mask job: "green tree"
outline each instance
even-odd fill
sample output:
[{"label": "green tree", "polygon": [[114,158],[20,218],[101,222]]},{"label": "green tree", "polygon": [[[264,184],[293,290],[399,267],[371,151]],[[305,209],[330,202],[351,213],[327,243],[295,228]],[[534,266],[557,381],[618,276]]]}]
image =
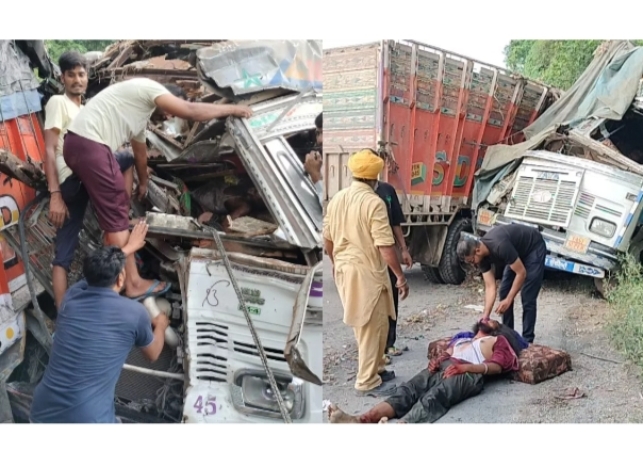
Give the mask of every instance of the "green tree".
[{"label": "green tree", "polygon": [[[505,62],[509,70],[520,73],[529,78],[539,80],[549,85],[565,90],[571,87],[593,59],[593,53],[602,41],[598,40],[512,40],[505,48]],[[632,41],[636,45],[643,45],[643,40]]]},{"label": "green tree", "polygon": [[103,51],[111,44],[115,42],[114,40],[46,40],[45,44],[48,52],[53,61],[57,64],[59,58],[65,51],[72,50],[76,50],[82,53],[93,51]]}]

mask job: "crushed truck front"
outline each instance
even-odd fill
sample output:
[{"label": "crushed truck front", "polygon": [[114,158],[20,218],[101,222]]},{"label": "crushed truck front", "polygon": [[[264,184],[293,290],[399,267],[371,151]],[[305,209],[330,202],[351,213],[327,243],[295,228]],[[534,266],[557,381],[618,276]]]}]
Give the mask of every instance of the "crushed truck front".
[{"label": "crushed truck front", "polygon": [[[95,93],[105,88],[104,70],[111,74],[107,84],[134,76],[144,76],[182,86],[192,101],[250,104],[254,117],[199,124],[172,120],[148,126],[149,166],[154,170],[147,199],[142,203],[133,199],[132,213],[145,217],[149,226],[147,245],[138,255],[140,270],[146,276],[173,282],[172,291],[154,301],[167,314],[179,344],[167,343],[158,361],[148,363],[137,348],[128,358],[116,388],[116,413],[124,422],[284,422],[277,399],[281,398],[289,419],[295,422],[321,422],[322,323],[321,228],[321,210],[313,185],[304,172],[301,155],[314,148],[314,119],[322,110],[319,41],[257,41],[212,43],[177,41],[120,41],[97,56],[90,71],[95,81],[89,88]],[[19,308],[30,337],[19,350],[16,371],[8,371],[6,389],[18,421],[27,419],[31,393],[42,375],[47,352],[40,341],[56,328],[51,319],[39,326],[30,313],[51,303],[51,263],[55,230],[47,219],[48,198],[43,198],[19,212],[25,234],[23,239],[17,226],[4,229],[3,236],[18,255],[28,247],[29,270],[45,290],[31,305],[27,302]],[[251,214],[234,218],[213,212],[220,186],[231,187],[236,196],[249,196],[234,186],[247,180],[259,196],[253,196]],[[79,246],[69,277],[72,283],[80,278],[80,261],[103,241],[91,207],[87,212]],[[45,177],[40,168],[1,151],[0,168],[4,173],[19,172],[17,179],[38,192]],[[239,73],[255,73],[257,66],[269,71],[266,76],[243,81],[224,69],[234,62]],[[232,286],[239,284],[250,324]],[[231,275],[222,264],[224,254],[231,260],[233,271]],[[272,373],[281,396],[276,396],[269,382]],[[0,349],[0,377],[4,358]],[[220,238],[223,249],[215,244]]]},{"label": "crushed truck front", "polygon": [[528,131],[530,139],[515,146],[497,146],[490,148],[476,181],[476,231],[484,233],[497,224],[522,223],[538,228],[546,241],[548,252],[545,265],[549,269],[592,277],[599,292],[605,294],[605,279],[619,264],[619,259],[627,252],[640,261],[643,256],[643,232],[641,217],[643,209],[643,151],[641,147],[643,107],[640,88],[643,71],[643,50],[623,41],[608,41],[598,50],[590,66],[570,90],[550,110],[550,114]]}]

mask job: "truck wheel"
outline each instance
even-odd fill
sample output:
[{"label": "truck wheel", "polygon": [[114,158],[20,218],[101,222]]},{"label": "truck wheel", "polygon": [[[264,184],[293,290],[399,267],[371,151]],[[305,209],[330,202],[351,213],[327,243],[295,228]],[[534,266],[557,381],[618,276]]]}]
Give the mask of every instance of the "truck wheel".
[{"label": "truck wheel", "polygon": [[470,218],[457,218],[448,229],[443,252],[438,269],[439,269],[439,274],[444,283],[454,285],[459,285],[463,283],[466,277],[466,273],[457,255],[456,251],[457,245],[460,239],[461,232],[473,233],[472,224]]},{"label": "truck wheel", "polygon": [[437,268],[434,268],[430,266],[426,265],[421,265],[422,270],[428,280],[433,284],[444,284],[444,282],[441,277]]},{"label": "truck wheel", "polygon": [[616,280],[613,278],[601,278],[603,279],[598,278],[594,278],[594,283],[596,290],[601,297],[602,298],[607,300],[608,291],[616,287]]}]

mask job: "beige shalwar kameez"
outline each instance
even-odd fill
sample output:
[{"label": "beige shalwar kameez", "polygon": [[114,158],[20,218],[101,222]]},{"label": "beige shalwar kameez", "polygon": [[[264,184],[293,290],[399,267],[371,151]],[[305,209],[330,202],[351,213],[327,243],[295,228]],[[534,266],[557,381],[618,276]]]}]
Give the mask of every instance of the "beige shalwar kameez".
[{"label": "beige shalwar kameez", "polygon": [[383,382],[378,374],[384,371],[385,363],[384,359],[389,317],[395,318],[392,290],[386,262],[378,250],[378,246],[390,246],[396,244],[389,223],[385,204],[369,185],[354,181],[351,186],[337,193],[329,203],[324,221],[323,235],[325,239],[333,243],[334,274],[335,281],[344,309],[344,323],[353,327],[358,346],[359,358],[359,366],[355,386],[356,390],[365,391],[378,387]]}]

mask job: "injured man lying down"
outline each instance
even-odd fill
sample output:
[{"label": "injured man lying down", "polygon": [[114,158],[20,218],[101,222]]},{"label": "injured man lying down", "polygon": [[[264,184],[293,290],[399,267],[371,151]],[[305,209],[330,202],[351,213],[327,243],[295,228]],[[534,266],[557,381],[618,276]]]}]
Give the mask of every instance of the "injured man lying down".
[{"label": "injured man lying down", "polygon": [[515,371],[519,369],[518,354],[529,345],[518,333],[494,320],[482,320],[473,326],[473,333],[464,332],[455,336],[450,343],[446,352],[430,361],[427,368],[422,370],[407,382],[397,387],[393,395],[360,416],[350,416],[332,404],[328,410],[330,423],[381,423],[393,419],[398,419],[397,423],[432,423],[444,416],[452,406],[481,393],[486,377]]}]

